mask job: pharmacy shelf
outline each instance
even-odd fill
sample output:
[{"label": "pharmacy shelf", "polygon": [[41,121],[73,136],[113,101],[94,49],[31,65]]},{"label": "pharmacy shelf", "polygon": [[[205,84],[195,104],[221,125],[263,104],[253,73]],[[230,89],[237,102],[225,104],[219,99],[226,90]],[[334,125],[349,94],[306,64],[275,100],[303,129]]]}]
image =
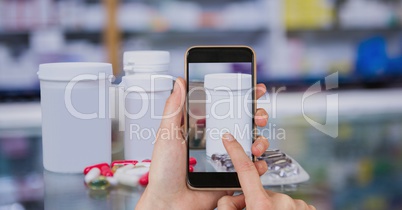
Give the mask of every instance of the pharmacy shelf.
[{"label": "pharmacy shelf", "polygon": [[[159,39],[165,37],[169,38],[171,37],[184,36],[188,37],[189,36],[194,37],[194,39],[201,37],[212,37],[231,36],[230,38],[236,39],[240,36],[249,36],[264,35],[270,31],[266,28],[260,28],[247,30],[245,29],[205,29],[201,28],[199,29],[190,30],[174,29],[169,29],[164,31],[148,30],[122,30],[123,36],[141,35],[145,35],[151,38],[157,38]],[[66,39],[87,39],[102,38],[103,31],[99,30],[63,30],[62,32],[65,36]],[[21,39],[28,40],[30,35],[31,31],[0,31],[0,40]]]},{"label": "pharmacy shelf", "polygon": [[[273,95],[267,95],[261,98],[258,102],[258,107],[265,108],[271,117],[275,116],[279,119],[284,119],[288,117],[303,117],[302,102],[306,110],[310,110],[316,113],[325,113],[326,109],[330,108],[335,104],[325,104],[326,96],[332,94],[338,94],[339,100],[339,115],[344,116],[389,113],[402,113],[402,98],[394,96],[402,96],[402,88],[393,88],[392,89],[364,90],[332,91],[328,93],[323,92],[316,95],[305,101],[301,100],[306,92],[287,92],[285,91],[277,93],[275,100],[273,99]],[[41,111],[39,102],[33,102],[29,103],[0,103],[0,130],[5,129],[36,128],[41,127]]]},{"label": "pharmacy shelf", "polygon": [[[325,29],[327,28],[306,29],[288,29],[287,32],[290,35],[294,35],[304,33],[312,33],[320,35],[330,35],[335,33],[336,34],[366,34],[364,35],[375,33],[379,34],[400,33],[402,32],[402,27],[400,26],[395,26],[393,27],[380,27],[360,28],[356,27],[350,28],[345,28],[339,27],[331,28]],[[344,37],[339,37],[342,38],[346,38]]]},{"label": "pharmacy shelf", "polygon": [[[249,29],[233,28],[220,26],[218,25],[213,28],[203,27],[188,29],[172,28],[168,28],[164,30],[148,29],[131,29],[123,28],[120,30],[124,33],[151,34],[150,33],[169,35],[174,35],[182,33],[183,34],[192,35],[200,33],[201,34],[208,34],[212,35],[216,33],[264,33],[269,32],[269,27],[261,27]],[[337,32],[341,33],[360,32],[365,33],[373,31],[374,32],[402,32],[402,25],[392,25],[394,26],[372,27],[352,27],[334,26],[326,28],[307,28],[285,29],[286,32],[291,33],[302,33],[306,32],[317,33],[328,33]],[[100,29],[87,29],[83,30],[70,28],[59,29],[64,33],[71,34],[102,34],[104,30]],[[0,29],[0,36],[4,37],[13,36],[25,36],[31,33],[35,29],[29,30],[10,30]]]},{"label": "pharmacy shelf", "polygon": [[[67,40],[72,39],[98,39],[99,42],[101,42],[102,35],[102,31],[81,31],[79,30],[75,31],[65,30],[62,32]],[[0,42],[7,42],[11,40],[16,40],[23,43],[28,43],[29,41],[29,37],[32,32],[30,31],[0,31]]]},{"label": "pharmacy shelf", "polygon": [[268,29],[259,28],[261,29],[246,30],[232,29],[223,30],[207,29],[198,29],[193,31],[185,30],[173,30],[175,29],[160,32],[154,31],[132,31],[134,30],[123,31],[123,37],[126,38],[132,36],[146,36],[151,39],[169,39],[173,38],[180,39],[178,38],[198,39],[208,37],[212,37],[221,38],[223,37],[227,39],[230,37],[230,39],[237,40],[246,37],[257,37],[265,35],[268,33]]},{"label": "pharmacy shelf", "polygon": [[30,103],[8,103],[0,104],[0,130],[12,129],[33,128],[41,128],[41,110],[39,102],[32,102]]},{"label": "pharmacy shelf", "polygon": [[266,28],[260,27],[262,28],[248,29],[237,29],[233,28],[233,29],[229,28],[225,29],[218,29],[202,28],[198,28],[189,30],[179,29],[174,29],[174,28],[163,31],[149,30],[123,30],[125,29],[121,30],[126,33],[144,33],[146,34],[151,33],[169,35],[174,35],[181,34],[190,35],[203,34],[212,35],[212,36],[217,33],[220,34],[225,34],[242,33],[264,33],[270,31]]},{"label": "pharmacy shelf", "polygon": [[[197,33],[214,35],[212,34],[217,33],[248,33],[250,32],[255,33],[268,32],[268,28],[262,27],[254,28],[254,29],[228,28],[222,29],[218,26],[216,26],[216,29],[210,28],[203,28],[203,27],[191,29],[185,30],[187,29],[182,29],[170,28],[165,30],[143,29],[121,29],[122,32],[127,33],[131,33],[150,34],[148,33],[164,34],[168,35],[171,34],[173,35],[181,33],[191,35],[197,34]],[[101,34],[104,32],[100,29],[88,30],[60,29],[63,33],[72,34]],[[24,36],[29,34],[34,30],[9,30],[11,31],[0,30],[0,36]]]}]

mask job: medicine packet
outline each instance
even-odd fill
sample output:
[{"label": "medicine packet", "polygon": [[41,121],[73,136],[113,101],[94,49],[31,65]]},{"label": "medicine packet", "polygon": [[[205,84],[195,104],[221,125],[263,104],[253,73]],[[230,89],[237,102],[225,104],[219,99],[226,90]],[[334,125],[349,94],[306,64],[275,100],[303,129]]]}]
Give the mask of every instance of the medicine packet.
[{"label": "medicine packet", "polygon": [[[268,169],[266,173],[261,176],[261,181],[264,186],[270,186],[287,185],[301,183],[309,180],[309,176],[307,172],[303,169],[299,163],[291,157],[278,149],[273,150],[268,150],[263,153],[257,160],[263,160],[267,163]],[[217,172],[235,172],[234,166],[228,154],[213,154],[208,162],[210,163]]]}]

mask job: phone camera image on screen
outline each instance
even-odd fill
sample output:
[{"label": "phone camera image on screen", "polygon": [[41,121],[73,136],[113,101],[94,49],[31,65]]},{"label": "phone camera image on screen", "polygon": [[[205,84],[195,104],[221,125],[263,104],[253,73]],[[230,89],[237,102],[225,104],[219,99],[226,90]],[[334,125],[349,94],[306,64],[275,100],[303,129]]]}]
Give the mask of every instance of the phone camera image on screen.
[{"label": "phone camera image on screen", "polygon": [[235,172],[235,169],[225,148],[222,141],[222,135],[226,133],[231,133],[242,146],[245,152],[252,160],[251,147],[253,140],[253,103],[254,99],[253,80],[253,61],[247,62],[242,61],[230,62],[194,62],[188,61],[187,65],[188,93],[187,91],[188,103],[187,111],[188,129],[188,142],[190,150],[190,156],[195,156],[202,159],[194,167],[194,172]]}]

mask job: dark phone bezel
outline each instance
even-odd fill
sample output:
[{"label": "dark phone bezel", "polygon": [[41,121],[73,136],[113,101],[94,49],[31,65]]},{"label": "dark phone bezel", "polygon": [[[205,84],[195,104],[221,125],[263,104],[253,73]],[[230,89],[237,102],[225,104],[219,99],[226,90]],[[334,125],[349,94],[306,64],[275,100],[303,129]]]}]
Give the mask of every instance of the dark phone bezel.
[{"label": "dark phone bezel", "polygon": [[[185,71],[186,81],[189,81],[189,63],[216,63],[225,62],[229,63],[244,62],[250,62],[252,65],[252,100],[253,122],[254,122],[254,117],[256,105],[255,102],[255,90],[254,88],[256,84],[256,64],[254,51],[249,46],[196,46],[189,49],[186,54],[185,61]],[[188,100],[186,100],[186,116],[185,125],[187,148],[187,183],[190,188],[209,190],[217,188],[221,189],[222,188],[233,189],[240,188],[240,183],[236,172],[189,172],[189,143],[188,138],[189,120],[189,115],[187,111],[188,104]],[[186,94],[188,97],[189,82],[186,82]],[[255,124],[253,123],[253,132],[255,129]],[[256,134],[254,131],[253,143]],[[252,155],[253,162],[256,158]]]}]

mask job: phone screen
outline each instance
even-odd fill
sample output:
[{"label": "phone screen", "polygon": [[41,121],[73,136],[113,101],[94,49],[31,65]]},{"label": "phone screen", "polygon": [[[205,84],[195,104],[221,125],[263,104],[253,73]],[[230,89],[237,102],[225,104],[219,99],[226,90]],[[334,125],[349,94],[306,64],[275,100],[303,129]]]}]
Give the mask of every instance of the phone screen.
[{"label": "phone screen", "polygon": [[187,84],[187,133],[189,152],[189,156],[197,158],[197,164],[193,166],[193,170],[192,174],[209,174],[206,179],[216,179],[212,173],[232,173],[236,175],[234,167],[224,146],[222,140],[222,135],[226,133],[231,133],[242,146],[246,154],[252,159],[251,147],[254,137],[254,125],[253,121],[254,113],[254,90],[255,80],[254,54],[248,48],[198,49],[196,48],[193,52],[190,50],[187,56],[187,70],[186,74]]}]

